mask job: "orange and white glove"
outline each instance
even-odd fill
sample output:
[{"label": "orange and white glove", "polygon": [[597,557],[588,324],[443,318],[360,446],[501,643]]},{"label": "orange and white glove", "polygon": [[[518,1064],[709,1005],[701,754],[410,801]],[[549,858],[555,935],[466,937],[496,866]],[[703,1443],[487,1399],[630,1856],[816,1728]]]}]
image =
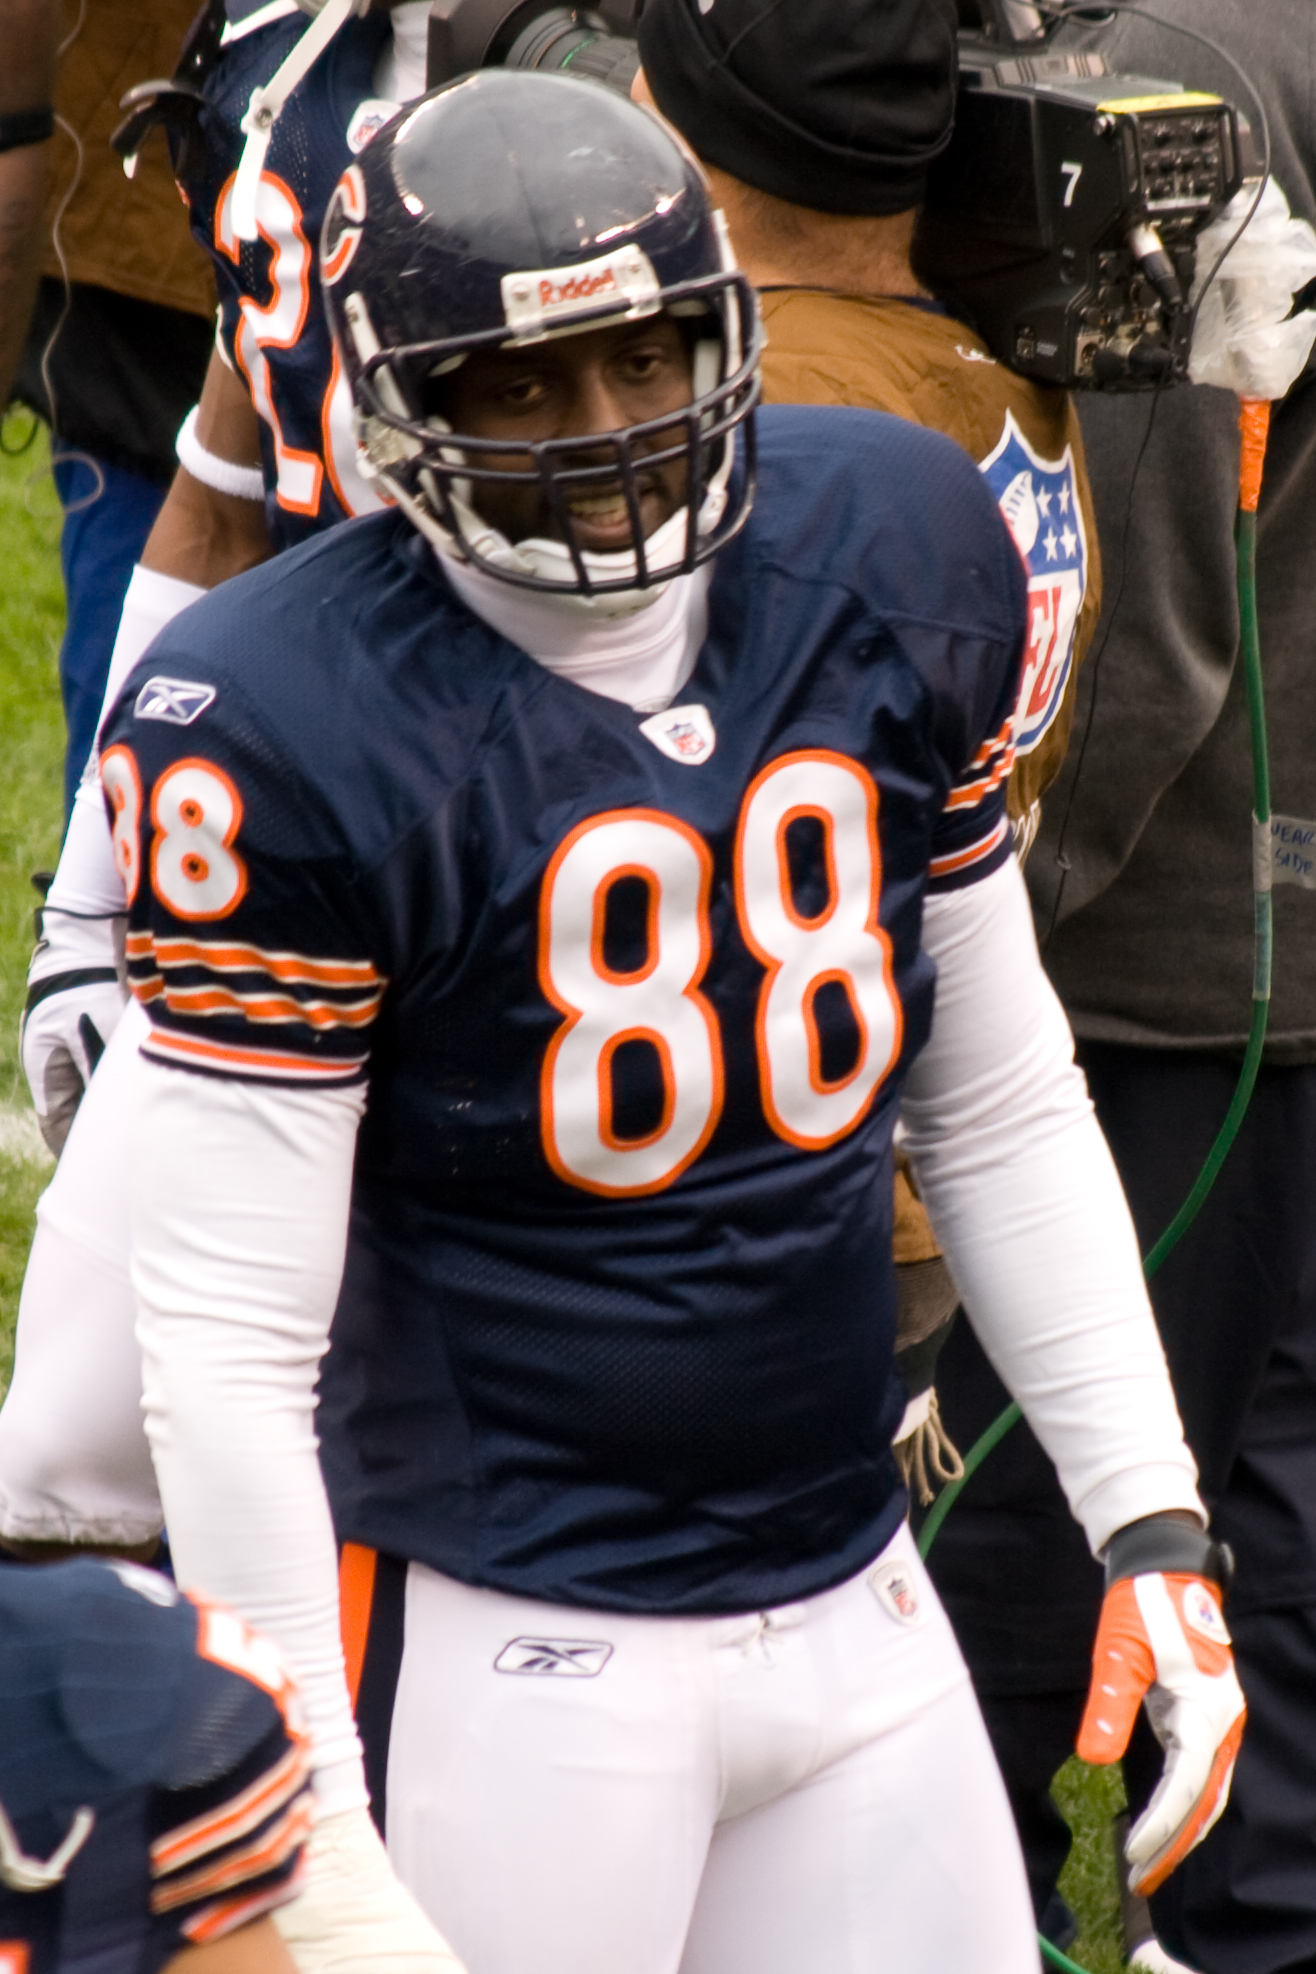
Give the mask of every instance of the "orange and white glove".
[{"label": "orange and white glove", "polygon": [[1101,1766],[1119,1760],[1127,1746],[1142,1701],[1166,1757],[1161,1781],[1125,1843],[1130,1889],[1144,1897],[1157,1889],[1213,1825],[1224,1809],[1247,1712],[1222,1611],[1222,1588],[1233,1564],[1228,1552],[1200,1530],[1168,1516],[1152,1516],[1118,1532],[1106,1551],[1107,1588],[1093,1655],[1093,1677],[1076,1748],[1081,1759]]}]

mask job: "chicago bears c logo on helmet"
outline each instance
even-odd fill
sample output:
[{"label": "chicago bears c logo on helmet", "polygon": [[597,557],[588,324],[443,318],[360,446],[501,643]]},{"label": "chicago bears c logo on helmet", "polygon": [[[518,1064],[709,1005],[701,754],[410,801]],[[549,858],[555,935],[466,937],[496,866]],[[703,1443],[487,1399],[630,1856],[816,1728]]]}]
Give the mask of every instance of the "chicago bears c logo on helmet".
[{"label": "chicago bears c logo on helmet", "polygon": [[332,195],[326,212],[322,244],[321,277],[324,285],[332,285],[342,277],[356,253],[367,208],[365,181],[359,166],[353,164],[347,168]]}]

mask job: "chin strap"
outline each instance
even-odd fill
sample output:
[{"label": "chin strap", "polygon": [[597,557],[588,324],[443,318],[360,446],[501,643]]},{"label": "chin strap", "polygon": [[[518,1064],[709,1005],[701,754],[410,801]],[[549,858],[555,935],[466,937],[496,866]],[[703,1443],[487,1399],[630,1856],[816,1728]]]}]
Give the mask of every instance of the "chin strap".
[{"label": "chin strap", "polygon": [[240,127],[247,138],[233,186],[231,212],[235,236],[240,240],[257,240],[256,197],[274,127],[289,97],[353,12],[366,12],[370,0],[326,0],[322,8],[265,85],[254,89]]},{"label": "chin strap", "polygon": [[63,1840],[47,1860],[27,1856],[22,1849],[13,1826],[0,1805],[0,1883],[17,1892],[37,1893],[48,1890],[62,1881],[73,1858],[85,1842],[95,1824],[95,1812],[89,1807],[78,1808]]}]

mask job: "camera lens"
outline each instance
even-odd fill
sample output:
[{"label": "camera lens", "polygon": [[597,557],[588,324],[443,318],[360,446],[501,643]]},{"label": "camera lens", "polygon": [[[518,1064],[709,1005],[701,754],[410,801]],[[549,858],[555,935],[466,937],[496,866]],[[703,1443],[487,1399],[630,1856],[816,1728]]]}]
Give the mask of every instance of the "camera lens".
[{"label": "camera lens", "polygon": [[562,72],[597,80],[626,96],[639,66],[638,48],[634,40],[611,33],[602,17],[584,8],[554,7],[537,14],[510,45],[502,61],[505,67]]}]

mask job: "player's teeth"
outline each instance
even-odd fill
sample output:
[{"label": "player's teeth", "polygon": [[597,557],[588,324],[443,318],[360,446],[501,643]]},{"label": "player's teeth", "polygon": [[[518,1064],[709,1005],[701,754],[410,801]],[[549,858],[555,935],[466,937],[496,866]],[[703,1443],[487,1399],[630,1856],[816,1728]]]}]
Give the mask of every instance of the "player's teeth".
[{"label": "player's teeth", "polygon": [[578,496],[569,501],[573,513],[584,519],[620,517],[628,512],[624,496],[610,495],[594,497]]}]

